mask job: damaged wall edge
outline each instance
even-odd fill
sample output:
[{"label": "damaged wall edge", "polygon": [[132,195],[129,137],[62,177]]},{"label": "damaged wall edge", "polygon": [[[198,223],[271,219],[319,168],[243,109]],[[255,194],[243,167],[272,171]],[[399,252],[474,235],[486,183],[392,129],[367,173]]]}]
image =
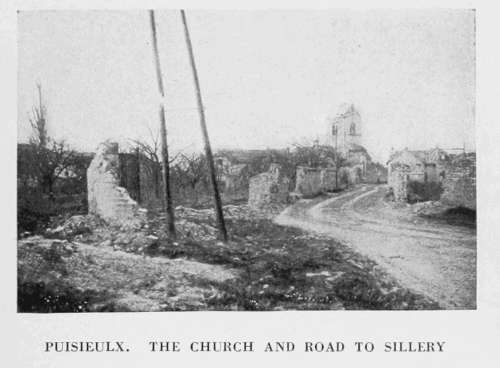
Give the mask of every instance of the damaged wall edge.
[{"label": "damaged wall edge", "polygon": [[97,215],[112,225],[131,227],[141,227],[146,222],[147,210],[139,206],[137,202],[132,199],[126,189],[120,186],[119,173],[119,148],[118,143],[110,141],[105,141],[98,146],[96,153],[87,171],[88,197],[88,202],[89,214]]}]

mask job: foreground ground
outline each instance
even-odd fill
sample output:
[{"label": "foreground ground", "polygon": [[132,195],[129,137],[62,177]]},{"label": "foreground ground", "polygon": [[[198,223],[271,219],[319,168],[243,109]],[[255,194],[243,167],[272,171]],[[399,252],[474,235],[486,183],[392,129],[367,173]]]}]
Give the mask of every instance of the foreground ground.
[{"label": "foreground ground", "polygon": [[409,205],[398,205],[383,199],[387,192],[386,186],[363,185],[346,193],[310,200],[302,200],[282,213],[276,220],[278,224],[295,227],[332,237],[346,244],[356,251],[374,260],[398,280],[406,288],[425,295],[439,303],[440,307],[448,309],[473,309],[476,305],[476,231],[474,225],[463,221],[459,223],[417,216]]},{"label": "foreground ground", "polygon": [[436,309],[440,307],[431,299],[403,286],[371,260],[343,244],[329,237],[275,224],[270,219],[251,212],[244,206],[227,206],[226,212],[231,240],[226,245],[214,239],[213,212],[181,208],[177,209],[179,239],[175,242],[168,239],[164,231],[164,219],[160,216],[153,217],[144,229],[129,231],[110,227],[89,216],[69,220],[56,231],[48,232],[45,237],[29,237],[18,240],[18,305],[21,312],[135,311],[201,310],[376,309]]}]

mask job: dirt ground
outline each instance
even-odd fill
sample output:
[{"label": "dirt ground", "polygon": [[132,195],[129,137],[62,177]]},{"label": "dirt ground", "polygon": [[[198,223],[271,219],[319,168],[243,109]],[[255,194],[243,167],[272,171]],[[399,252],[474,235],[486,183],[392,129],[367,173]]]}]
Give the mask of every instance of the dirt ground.
[{"label": "dirt ground", "polygon": [[476,229],[471,227],[450,225],[417,216],[408,205],[398,205],[383,199],[388,190],[386,186],[362,185],[348,192],[312,200],[303,200],[288,208],[275,219],[276,224],[295,227],[329,236],[347,244],[355,250],[374,260],[398,280],[404,287],[427,296],[438,302],[440,307],[448,309],[474,309],[476,305]]},{"label": "dirt ground", "polygon": [[[27,312],[104,311],[155,311],[171,309],[198,309],[206,307],[206,300],[216,295],[218,291],[208,282],[219,283],[227,281],[237,276],[237,272],[224,266],[207,264],[185,259],[169,259],[161,257],[148,257],[113,249],[108,246],[97,246],[80,243],[59,242],[39,237],[32,237],[18,241],[19,263],[19,285],[23,287],[22,297],[19,301],[21,310]],[[43,295],[44,301],[30,300]]]},{"label": "dirt ground", "polygon": [[224,244],[213,237],[215,221],[213,211],[176,208],[178,230],[178,238],[175,242],[165,234],[165,222],[162,216],[154,216],[144,229],[125,231],[110,227],[92,216],[74,216],[46,232],[50,239],[40,236],[18,239],[18,307],[20,312],[155,311],[190,310],[330,310],[355,309],[359,310],[440,309],[435,301],[404,287],[372,260],[331,237],[315,234],[291,227],[277,225],[268,217],[254,213],[245,206],[224,206],[230,240]]}]

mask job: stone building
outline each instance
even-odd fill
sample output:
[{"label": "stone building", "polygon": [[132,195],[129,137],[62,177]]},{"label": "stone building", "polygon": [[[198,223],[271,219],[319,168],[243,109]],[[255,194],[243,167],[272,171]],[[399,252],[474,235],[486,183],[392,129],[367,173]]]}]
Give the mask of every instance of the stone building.
[{"label": "stone building", "polygon": [[334,147],[345,156],[356,147],[362,146],[362,123],[360,114],[354,106],[353,104],[342,104],[340,107],[336,115],[327,118],[328,133],[327,136],[327,143]]},{"label": "stone building", "polygon": [[467,153],[456,155],[451,155],[439,148],[435,148],[427,151],[411,151],[407,149],[393,153],[388,162],[388,184],[392,188],[394,195],[396,201],[406,201],[408,198],[408,183],[412,182],[425,183],[438,183],[443,191],[440,198],[442,202],[450,205],[467,207],[475,209],[476,203],[475,155],[475,153]]},{"label": "stone building", "polygon": [[423,150],[409,150],[406,148],[403,150],[394,152],[390,157],[387,163],[388,169],[388,184],[393,190],[396,200],[402,201],[407,199],[407,184],[412,181],[422,183],[434,182],[439,183],[444,179],[446,167],[450,157],[445,151],[439,148],[435,148],[427,151]]},{"label": "stone building", "polygon": [[243,190],[247,188],[249,181],[250,176],[248,164],[230,164],[222,165],[219,160],[217,167],[218,180],[223,185],[222,190],[231,192],[235,192]]},{"label": "stone building", "polygon": [[324,192],[331,191],[337,189],[336,180],[336,170],[333,168],[315,168],[300,166],[298,166],[296,172],[296,177],[295,192],[307,197],[308,196],[314,196]]},{"label": "stone building", "polygon": [[476,157],[475,153],[465,153],[453,157],[447,165],[442,183],[444,192],[441,197],[442,202],[449,205],[464,207],[472,209],[476,209]]},{"label": "stone building", "polygon": [[[361,171],[361,179],[363,182],[367,176],[383,176],[384,172],[370,173],[369,170],[374,168],[372,164],[372,160],[366,149],[362,146],[362,121],[360,113],[353,104],[343,104],[336,115],[327,118],[327,128],[326,143],[334,148],[342,157],[344,161],[344,166],[356,169],[355,173],[359,172],[358,167]],[[350,170],[349,174],[350,178],[354,179],[354,171]],[[358,179],[354,180],[350,180],[352,185]]]},{"label": "stone building", "polygon": [[388,180],[390,186],[393,179],[392,174],[394,171],[404,166],[408,167],[404,170],[408,172],[408,180],[420,182],[440,182],[443,178],[445,168],[450,158],[450,156],[443,150],[439,148],[435,148],[430,150],[415,150],[411,151],[406,148],[403,150],[392,153],[388,161]]},{"label": "stone building", "polygon": [[276,162],[275,159],[277,155],[281,155],[287,152],[286,150],[279,150],[275,149],[261,150],[223,149],[217,151],[214,156],[214,160],[216,167],[219,181],[222,185],[221,190],[231,192],[247,192],[249,184],[250,177],[267,169],[272,162]]},{"label": "stone building", "polygon": [[249,196],[248,203],[251,208],[260,210],[279,205],[284,204],[288,202],[289,186],[291,180],[282,174],[281,166],[273,163],[267,172],[264,172],[250,178],[249,185]]}]

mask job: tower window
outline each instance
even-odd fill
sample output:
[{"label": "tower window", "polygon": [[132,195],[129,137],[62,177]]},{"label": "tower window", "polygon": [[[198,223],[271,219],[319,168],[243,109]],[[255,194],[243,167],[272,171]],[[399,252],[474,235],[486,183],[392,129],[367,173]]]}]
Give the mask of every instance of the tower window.
[{"label": "tower window", "polygon": [[336,125],[332,125],[332,134],[333,136],[337,135],[337,127]]},{"label": "tower window", "polygon": [[355,123],[351,123],[350,128],[350,135],[355,135],[356,133]]}]

